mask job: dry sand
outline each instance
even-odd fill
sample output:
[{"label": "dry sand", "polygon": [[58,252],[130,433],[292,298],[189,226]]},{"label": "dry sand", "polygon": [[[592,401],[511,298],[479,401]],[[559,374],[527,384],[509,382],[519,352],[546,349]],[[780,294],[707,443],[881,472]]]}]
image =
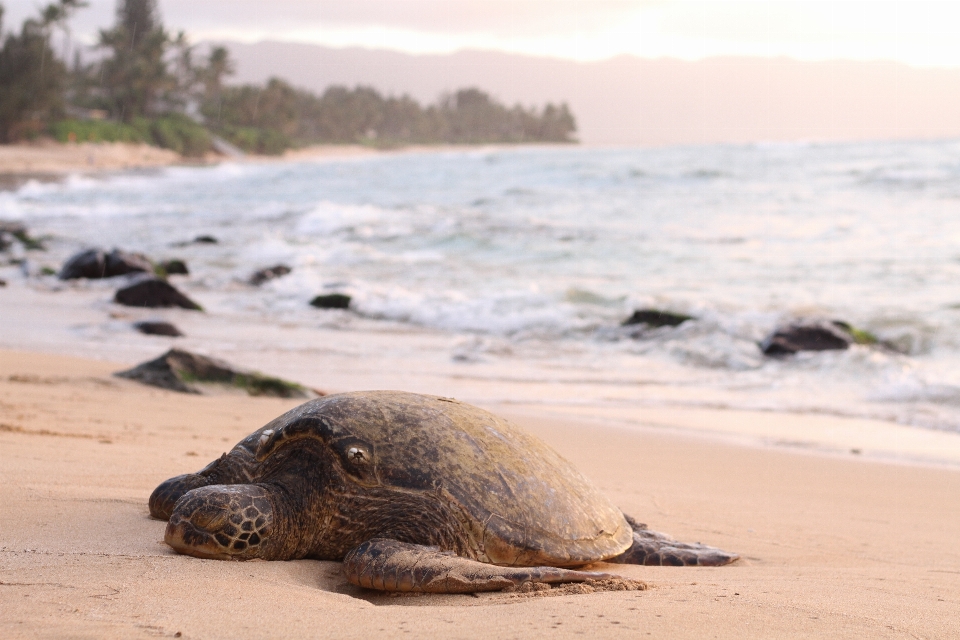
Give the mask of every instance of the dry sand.
[{"label": "dry sand", "polygon": [[[673,568],[595,565],[651,584],[649,591],[526,597],[514,595],[390,597],[350,588],[333,562],[221,562],[178,556],[162,543],[164,523],[149,518],[145,501],[156,484],[174,474],[196,470],[296,402],[234,395],[197,397],[145,387],[109,375],[127,365],[13,351],[0,352],[0,637],[110,638],[471,637],[522,638],[549,636],[700,638],[941,638],[960,637],[960,468],[946,457],[940,466],[899,463],[739,443],[702,432],[703,416],[673,416],[670,430],[646,424],[642,411],[632,422],[606,417],[606,422],[549,411],[494,407],[556,447],[630,514],[682,539],[698,540],[742,553],[743,560],[723,568]],[[716,411],[712,418],[736,431],[743,416]],[[753,418],[775,424],[783,417],[772,413]]]},{"label": "dry sand", "polygon": [[0,175],[49,175],[53,176],[71,173],[87,173],[100,171],[159,167],[181,163],[185,160],[176,152],[142,144],[120,143],[95,143],[63,144],[49,142],[34,144],[0,145]]}]

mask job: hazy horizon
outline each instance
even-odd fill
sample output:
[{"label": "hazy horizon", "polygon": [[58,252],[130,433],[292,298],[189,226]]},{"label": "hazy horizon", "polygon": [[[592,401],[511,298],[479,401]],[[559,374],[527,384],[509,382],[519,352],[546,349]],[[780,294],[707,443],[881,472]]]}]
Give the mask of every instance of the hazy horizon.
[{"label": "hazy horizon", "polygon": [[[161,18],[171,35],[184,30],[192,42],[225,42],[237,60],[237,73],[228,83],[261,82],[274,75],[319,93],[332,84],[371,86],[386,94],[409,94],[424,104],[458,88],[474,86],[509,104],[569,103],[579,123],[579,139],[588,144],[650,145],[733,142],[951,138],[960,134],[960,55],[951,26],[960,18],[960,5],[932,2],[659,2],[644,0],[279,0],[260,0],[157,0]],[[94,44],[97,32],[115,21],[116,0],[92,0],[71,19],[58,48],[68,60],[73,50]],[[9,32],[37,10],[36,0],[3,0],[5,30]]]},{"label": "hazy horizon", "polygon": [[224,42],[238,63],[233,83],[258,83],[276,75],[299,87],[321,93],[328,85],[369,85],[388,95],[408,94],[423,103],[434,102],[440,94],[467,86],[477,86],[507,104],[542,105],[547,102],[568,102],[577,119],[580,140],[588,144],[662,145],[676,144],[951,138],[960,134],[960,70],[914,68],[902,63],[845,61],[807,62],[785,58],[717,57],[693,62],[667,58],[647,59],[626,54],[602,61],[584,62],[488,51],[462,51],[450,54],[411,54],[395,51],[272,42],[255,43]]},{"label": "hazy horizon", "polygon": [[[185,31],[195,40],[227,40],[250,43],[267,40],[338,47],[363,47],[413,53],[438,54],[475,49],[599,62],[624,53],[647,58],[672,57],[691,61],[719,56],[788,57],[804,61],[849,60],[870,61],[889,60],[922,67],[960,67],[960,48],[955,46],[954,26],[960,16],[960,4],[917,1],[864,2],[847,0],[822,2],[734,0],[725,2],[628,0],[317,0],[225,0],[157,0],[161,16],[171,32]],[[69,21],[73,37],[87,45],[94,43],[98,29],[108,27],[114,20],[116,0],[92,0]],[[37,0],[3,0],[7,29],[37,12]]]}]

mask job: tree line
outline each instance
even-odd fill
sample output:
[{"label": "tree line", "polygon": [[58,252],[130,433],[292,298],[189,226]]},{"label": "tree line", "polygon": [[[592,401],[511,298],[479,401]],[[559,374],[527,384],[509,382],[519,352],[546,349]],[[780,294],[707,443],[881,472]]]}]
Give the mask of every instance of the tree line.
[{"label": "tree line", "polygon": [[[289,148],[324,143],[357,143],[382,147],[409,144],[559,142],[575,142],[576,122],[566,104],[548,104],[541,109],[503,105],[478,88],[466,88],[443,96],[434,104],[423,106],[409,96],[384,96],[371,87],[331,86],[320,96],[273,77],[263,85],[228,86],[225,81],[235,69],[225,47],[214,47],[201,57],[183,32],[172,36],[160,22],[155,0],[118,0],[115,26],[100,31],[97,44],[101,58],[85,64],[77,53],[71,64],[57,57],[51,42],[56,31],[67,32],[67,18],[87,4],[82,0],[57,0],[23,23],[20,31],[0,36],[0,142],[7,143],[49,134],[63,141],[121,141],[144,142],[173,149],[185,155],[201,155],[211,149],[215,135],[249,152],[275,154]],[[0,3],[0,35],[3,28],[3,7]]]}]

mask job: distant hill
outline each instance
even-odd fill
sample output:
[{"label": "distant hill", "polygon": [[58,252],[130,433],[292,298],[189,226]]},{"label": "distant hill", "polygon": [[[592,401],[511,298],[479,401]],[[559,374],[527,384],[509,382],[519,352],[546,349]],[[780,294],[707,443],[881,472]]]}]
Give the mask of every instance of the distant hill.
[{"label": "distant hill", "polygon": [[920,69],[893,62],[801,62],[783,58],[716,58],[693,62],[623,56],[604,61],[585,63],[493,52],[466,51],[445,55],[412,55],[391,51],[354,48],[337,49],[315,45],[269,42],[250,44],[225,42],[239,69],[232,82],[261,82],[274,75],[301,87],[320,92],[331,84],[370,85],[387,94],[408,94],[422,102],[433,102],[442,93],[469,86],[481,87],[503,102],[530,105],[566,101],[577,119],[580,139],[585,143],[654,145],[717,142],[929,138],[960,137],[960,69]]}]

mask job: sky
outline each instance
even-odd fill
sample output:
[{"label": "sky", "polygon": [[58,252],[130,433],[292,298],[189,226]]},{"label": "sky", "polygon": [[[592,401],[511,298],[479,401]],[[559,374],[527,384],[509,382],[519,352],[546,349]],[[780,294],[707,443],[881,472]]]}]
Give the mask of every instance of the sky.
[{"label": "sky", "polygon": [[[921,67],[960,67],[960,50],[955,37],[960,18],[960,2],[888,1],[791,1],[519,0],[158,0],[163,20],[171,31],[185,30],[192,40],[281,41],[394,50],[410,53],[448,53],[464,49],[500,51],[584,61],[601,60],[623,54],[696,60],[716,56],[784,56],[800,60],[891,60]],[[79,12],[70,24],[74,40],[91,43],[97,30],[113,23],[116,0],[88,0],[89,6]],[[0,0],[6,9],[5,28],[15,26],[45,2],[41,0]]]}]

